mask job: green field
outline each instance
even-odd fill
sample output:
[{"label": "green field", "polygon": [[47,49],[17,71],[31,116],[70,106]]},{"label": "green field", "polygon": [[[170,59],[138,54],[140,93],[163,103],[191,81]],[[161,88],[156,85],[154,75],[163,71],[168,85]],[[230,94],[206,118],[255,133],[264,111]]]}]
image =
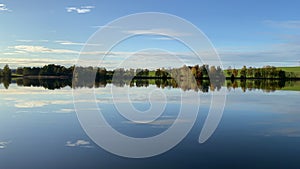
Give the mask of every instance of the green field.
[{"label": "green field", "polygon": [[296,66],[298,67],[277,67],[277,69],[280,69],[287,72],[294,72],[296,76],[296,77],[300,77],[300,66]]},{"label": "green field", "polygon": [[[279,71],[280,69],[286,72],[286,73],[290,73],[291,72],[295,73],[296,77],[300,78],[300,66],[297,66],[293,67],[276,67]],[[228,77],[227,72],[227,70],[224,70],[224,73],[226,77]],[[238,72],[238,76],[240,76],[240,70],[242,69],[237,69],[239,73]]]}]

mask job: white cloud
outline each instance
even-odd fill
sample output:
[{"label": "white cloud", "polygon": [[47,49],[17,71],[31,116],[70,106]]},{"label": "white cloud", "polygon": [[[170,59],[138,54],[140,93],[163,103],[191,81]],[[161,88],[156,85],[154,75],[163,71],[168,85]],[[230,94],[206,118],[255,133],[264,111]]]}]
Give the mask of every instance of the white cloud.
[{"label": "white cloud", "polygon": [[19,42],[25,42],[26,43],[33,42],[33,40],[29,40],[22,39],[18,40],[15,41]]},{"label": "white cloud", "polygon": [[83,140],[78,140],[74,142],[71,141],[67,141],[65,146],[70,147],[81,147],[90,148],[93,146],[90,146],[90,142]]},{"label": "white cloud", "polygon": [[60,44],[63,45],[78,45],[82,46],[86,44],[85,43],[81,43],[68,41],[62,41],[58,40],[60,41],[55,41],[55,42]]},{"label": "white cloud", "polygon": [[33,53],[48,53],[65,54],[78,54],[78,51],[71,50],[65,49],[53,49],[42,46],[23,45],[19,45],[15,46],[9,48],[13,48],[17,50],[17,51]]},{"label": "white cloud", "polygon": [[95,8],[95,6],[83,6],[80,8],[91,9]]},{"label": "white cloud", "polygon": [[6,52],[1,54],[5,55],[15,55],[17,53],[9,52]]},{"label": "white cloud", "polygon": [[67,12],[75,12],[79,14],[82,14],[91,12],[91,9],[96,8],[93,6],[83,6],[79,7],[69,7],[65,8],[67,9]]},{"label": "white cloud", "polygon": [[11,12],[11,10],[7,8],[5,4],[0,4],[0,11],[6,11]]},{"label": "white cloud", "polygon": [[0,141],[0,149],[5,149],[10,142],[6,142],[2,141],[1,143]]}]

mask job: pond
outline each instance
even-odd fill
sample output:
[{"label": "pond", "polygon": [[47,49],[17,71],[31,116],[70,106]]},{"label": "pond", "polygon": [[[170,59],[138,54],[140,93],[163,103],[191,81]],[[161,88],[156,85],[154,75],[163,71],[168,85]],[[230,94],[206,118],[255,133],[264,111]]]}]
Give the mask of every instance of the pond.
[{"label": "pond", "polygon": [[[299,168],[300,140],[300,132],[299,91],[293,90],[299,85],[299,81],[286,82],[228,81],[220,85],[215,85],[208,82],[199,82],[197,87],[178,87],[170,82],[158,81],[140,81],[116,83],[104,82],[93,85],[85,85],[72,87],[69,80],[52,80],[38,81],[14,79],[9,82],[1,82],[0,90],[0,168],[13,169],[31,168],[58,169],[89,168],[146,168],[210,168],[250,168]],[[199,106],[198,115],[192,129],[182,141],[167,152],[148,158],[135,159],[122,157],[112,154],[96,144],[87,134],[82,127],[74,108],[72,90],[84,93],[94,92],[95,97],[75,101],[83,104],[91,102],[96,103],[100,111],[110,125],[117,131],[131,137],[142,138],[155,136],[167,130],[178,116],[182,104],[187,104]],[[211,137],[201,145],[198,140],[210,107],[212,94],[218,94],[222,90],[228,93],[222,118],[217,128]],[[119,114],[119,110],[115,105],[130,104],[138,111],[147,111],[155,103],[165,102],[163,112],[159,118],[148,124],[135,124]],[[196,93],[200,98],[200,102],[195,102],[194,97],[186,98],[185,102],[181,102],[183,93]],[[149,103],[149,92],[154,102]],[[183,124],[190,121],[181,120]],[[91,107],[85,107],[87,111]],[[112,89],[116,90],[113,94]]]}]

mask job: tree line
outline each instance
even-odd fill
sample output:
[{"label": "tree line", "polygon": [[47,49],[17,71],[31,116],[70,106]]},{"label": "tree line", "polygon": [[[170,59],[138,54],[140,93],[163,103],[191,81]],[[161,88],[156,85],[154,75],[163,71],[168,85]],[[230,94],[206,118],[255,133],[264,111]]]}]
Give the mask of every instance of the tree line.
[{"label": "tree line", "polygon": [[265,66],[261,68],[256,68],[243,66],[242,69],[239,70],[234,68],[233,70],[230,66],[226,71],[226,73],[231,79],[238,78],[238,77],[242,79],[250,78],[263,79],[280,79],[293,78],[297,78],[294,72],[286,72],[273,66]]},{"label": "tree line", "polygon": [[[144,69],[140,68],[136,69],[129,69],[119,68],[112,70],[108,70],[102,67],[98,68],[92,67],[80,67],[70,66],[69,68],[60,65],[50,64],[42,67],[18,67],[17,69],[11,70],[8,65],[5,65],[3,69],[0,69],[0,77],[11,78],[13,74],[19,76],[50,76],[71,78],[74,77],[95,78],[93,77],[96,73],[96,80],[118,78],[130,79],[133,78],[141,78],[139,79],[147,78],[168,79],[173,78],[179,80],[185,79],[189,79],[189,77],[193,77],[196,79],[208,79],[221,80],[225,79],[225,74],[220,66],[215,66],[203,65],[187,66],[185,65],[179,68],[171,68],[169,69],[161,68],[154,70]],[[296,75],[292,72],[286,72],[282,70],[272,66],[266,66],[262,68],[256,68],[243,66],[243,69],[233,69],[230,67],[225,71],[228,78],[229,76],[231,79],[238,78],[244,79],[248,78],[269,79],[276,78],[281,79],[292,78],[296,78]]]}]

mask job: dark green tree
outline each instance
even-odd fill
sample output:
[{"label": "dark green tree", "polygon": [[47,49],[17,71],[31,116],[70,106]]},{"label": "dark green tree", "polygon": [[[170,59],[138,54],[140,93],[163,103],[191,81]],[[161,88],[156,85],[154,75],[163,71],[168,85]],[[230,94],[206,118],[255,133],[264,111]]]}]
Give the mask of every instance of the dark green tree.
[{"label": "dark green tree", "polygon": [[3,69],[2,74],[4,78],[11,78],[11,74],[12,74],[11,70],[7,64],[6,64]]}]

